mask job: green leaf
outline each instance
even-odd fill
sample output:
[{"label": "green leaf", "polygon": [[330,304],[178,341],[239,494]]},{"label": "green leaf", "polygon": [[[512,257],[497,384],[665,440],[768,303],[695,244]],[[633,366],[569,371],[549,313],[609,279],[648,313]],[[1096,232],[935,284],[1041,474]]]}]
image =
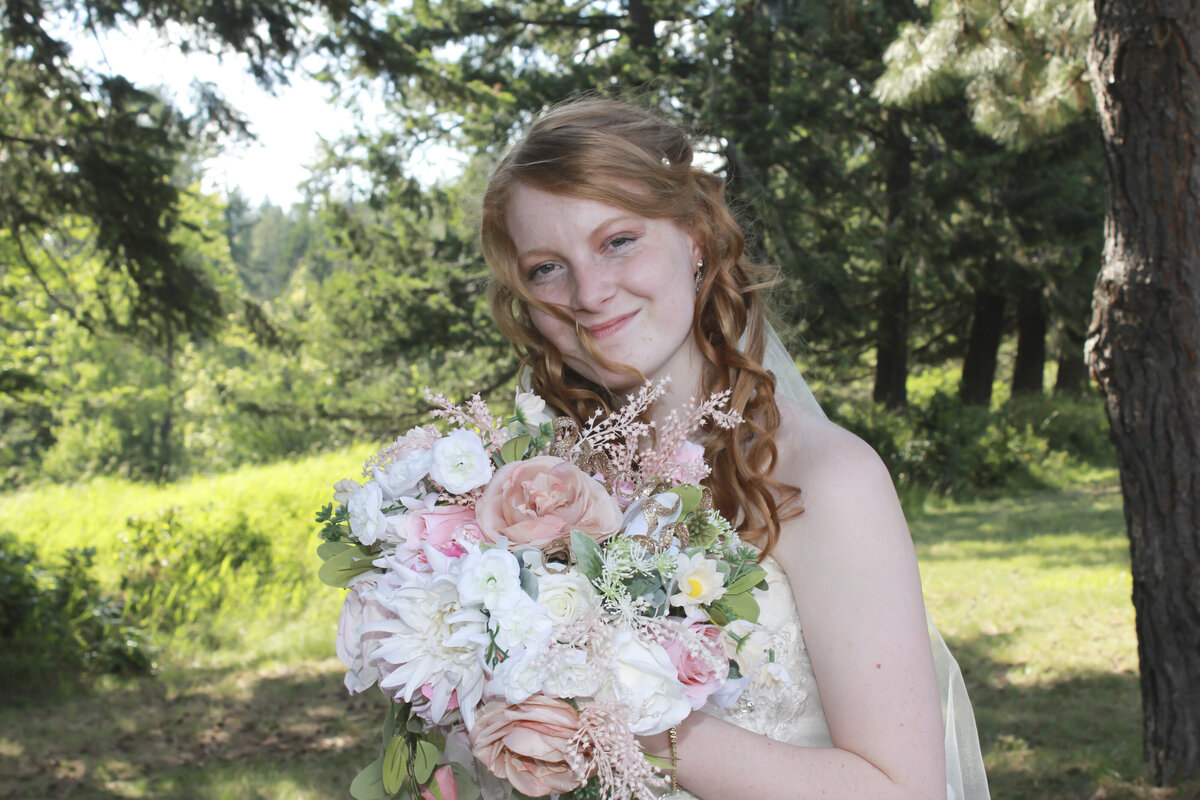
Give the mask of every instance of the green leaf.
[{"label": "green leaf", "polygon": [[500,452],[500,456],[504,463],[508,463],[520,460],[525,454],[532,439],[529,434],[523,434],[518,436],[511,438],[502,445]]},{"label": "green leaf", "polygon": [[456,762],[451,764],[452,771],[456,781],[459,800],[478,800],[481,793],[472,773],[463,765]]},{"label": "green leaf", "polygon": [[743,619],[750,622],[757,622],[760,610],[757,602],[751,593],[745,592],[738,594],[726,595],[711,605],[715,608],[719,608],[732,618]]},{"label": "green leaf", "polygon": [[750,591],[766,578],[766,571],[760,566],[750,567],[748,572],[739,578],[726,588],[726,594],[737,594]]},{"label": "green leaf", "polygon": [[680,497],[682,504],[680,510],[680,518],[682,518],[695,509],[700,505],[703,495],[700,487],[692,485],[680,485],[669,490],[668,493],[673,493]]},{"label": "green leaf", "polygon": [[571,546],[581,571],[593,582],[601,577],[603,562],[599,547],[593,539],[580,531],[573,530],[570,535]]},{"label": "green leaf", "polygon": [[520,584],[523,591],[532,599],[536,601],[538,597],[538,585],[537,576],[529,569],[522,567],[519,576]]},{"label": "green leaf", "polygon": [[317,551],[317,555],[323,560],[327,560],[347,549],[354,547],[352,543],[341,541],[331,542],[325,542],[318,546]]},{"label": "green leaf", "polygon": [[386,800],[393,794],[385,789],[383,781],[383,757],[377,759],[359,772],[351,783],[350,794],[356,800]]},{"label": "green leaf", "polygon": [[326,560],[318,571],[318,576],[321,581],[329,585],[342,588],[346,587],[353,578],[374,568],[372,563],[373,556],[364,554],[359,547],[351,547]]},{"label": "green leaf", "polygon": [[418,783],[423,785],[427,783],[434,770],[441,755],[440,750],[432,742],[422,739],[417,742],[414,764],[414,771]]},{"label": "green leaf", "polygon": [[382,784],[384,789],[390,796],[399,790],[407,778],[409,751],[408,743],[406,737],[401,736],[390,739],[382,761]]}]

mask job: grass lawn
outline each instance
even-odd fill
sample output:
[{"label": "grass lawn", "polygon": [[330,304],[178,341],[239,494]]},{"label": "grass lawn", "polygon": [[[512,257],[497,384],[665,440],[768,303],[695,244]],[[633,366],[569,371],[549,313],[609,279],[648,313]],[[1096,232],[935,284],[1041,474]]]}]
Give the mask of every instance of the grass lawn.
[{"label": "grass lawn", "polygon": [[[1115,474],[1105,471],[1069,489],[970,502],[927,501],[913,520],[929,608],[959,660],[973,697],[994,798],[1200,798],[1200,783],[1176,789],[1150,788],[1141,767],[1140,714],[1127,546]],[[341,687],[341,667],[331,655],[339,593],[316,582],[314,558],[312,579],[267,591],[269,603],[246,602],[220,612],[219,636],[176,636],[160,656],[161,671],[153,678],[103,680],[92,692],[51,699],[7,699],[0,713],[0,798],[344,798],[353,773],[373,758],[382,705],[377,693],[350,699]],[[322,486],[345,473],[344,459],[305,465],[304,481],[277,473],[240,471],[237,478],[199,479],[170,497],[136,493],[137,512],[111,511],[112,519],[166,505],[186,508],[191,496],[211,506],[213,490],[236,496],[246,483],[266,485],[271,502],[311,508],[313,473]],[[0,526],[46,505],[50,497],[0,497]],[[287,552],[310,552],[316,538],[290,507],[280,518],[301,526]],[[287,483],[299,484],[295,501],[284,498]],[[115,549],[97,528],[100,551]]]}]

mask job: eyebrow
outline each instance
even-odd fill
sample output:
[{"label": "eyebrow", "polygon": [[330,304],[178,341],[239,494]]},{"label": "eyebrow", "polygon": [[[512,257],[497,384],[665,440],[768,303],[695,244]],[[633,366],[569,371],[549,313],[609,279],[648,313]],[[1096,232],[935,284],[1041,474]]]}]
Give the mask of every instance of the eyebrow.
[{"label": "eyebrow", "polygon": [[[590,236],[595,236],[596,232],[613,225],[618,225],[630,220],[637,221],[646,221],[644,217],[630,212],[626,212],[605,219],[593,227]],[[527,260],[556,255],[556,251],[551,248],[536,247],[529,250],[518,252],[517,257],[518,262],[523,263]]]}]

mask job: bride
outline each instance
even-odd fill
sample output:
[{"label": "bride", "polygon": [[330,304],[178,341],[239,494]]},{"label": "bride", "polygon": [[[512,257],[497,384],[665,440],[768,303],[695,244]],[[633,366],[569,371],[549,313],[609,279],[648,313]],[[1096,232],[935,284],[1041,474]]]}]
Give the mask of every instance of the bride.
[{"label": "bride", "polygon": [[560,413],[582,419],[649,379],[672,378],[662,410],[726,388],[747,423],[731,431],[711,430],[702,443],[713,470],[708,482],[717,506],[763,554],[770,581],[761,619],[771,630],[746,645],[774,662],[731,708],[705,707],[670,732],[642,739],[645,750],[674,761],[678,796],[712,798],[987,798],[974,722],[957,667],[927,619],[912,542],[888,473],[872,448],[825,418],[764,317],[770,276],[745,258],[743,235],[726,205],[720,179],[692,165],[692,146],[686,134],[650,113],[620,102],[591,99],[562,104],[543,115],[505,157],[490,180],[482,208],[482,247],[493,274],[491,300],[494,317],[521,357],[530,386]]}]

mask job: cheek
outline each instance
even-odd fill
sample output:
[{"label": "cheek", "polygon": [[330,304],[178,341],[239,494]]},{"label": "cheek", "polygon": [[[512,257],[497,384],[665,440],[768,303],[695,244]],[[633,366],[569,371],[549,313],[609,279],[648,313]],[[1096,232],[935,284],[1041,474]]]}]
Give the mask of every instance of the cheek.
[{"label": "cheek", "polygon": [[574,327],[538,309],[531,309],[530,318],[534,326],[540,334],[557,347],[560,352],[567,352],[573,349],[572,345],[575,340],[575,332]]}]

